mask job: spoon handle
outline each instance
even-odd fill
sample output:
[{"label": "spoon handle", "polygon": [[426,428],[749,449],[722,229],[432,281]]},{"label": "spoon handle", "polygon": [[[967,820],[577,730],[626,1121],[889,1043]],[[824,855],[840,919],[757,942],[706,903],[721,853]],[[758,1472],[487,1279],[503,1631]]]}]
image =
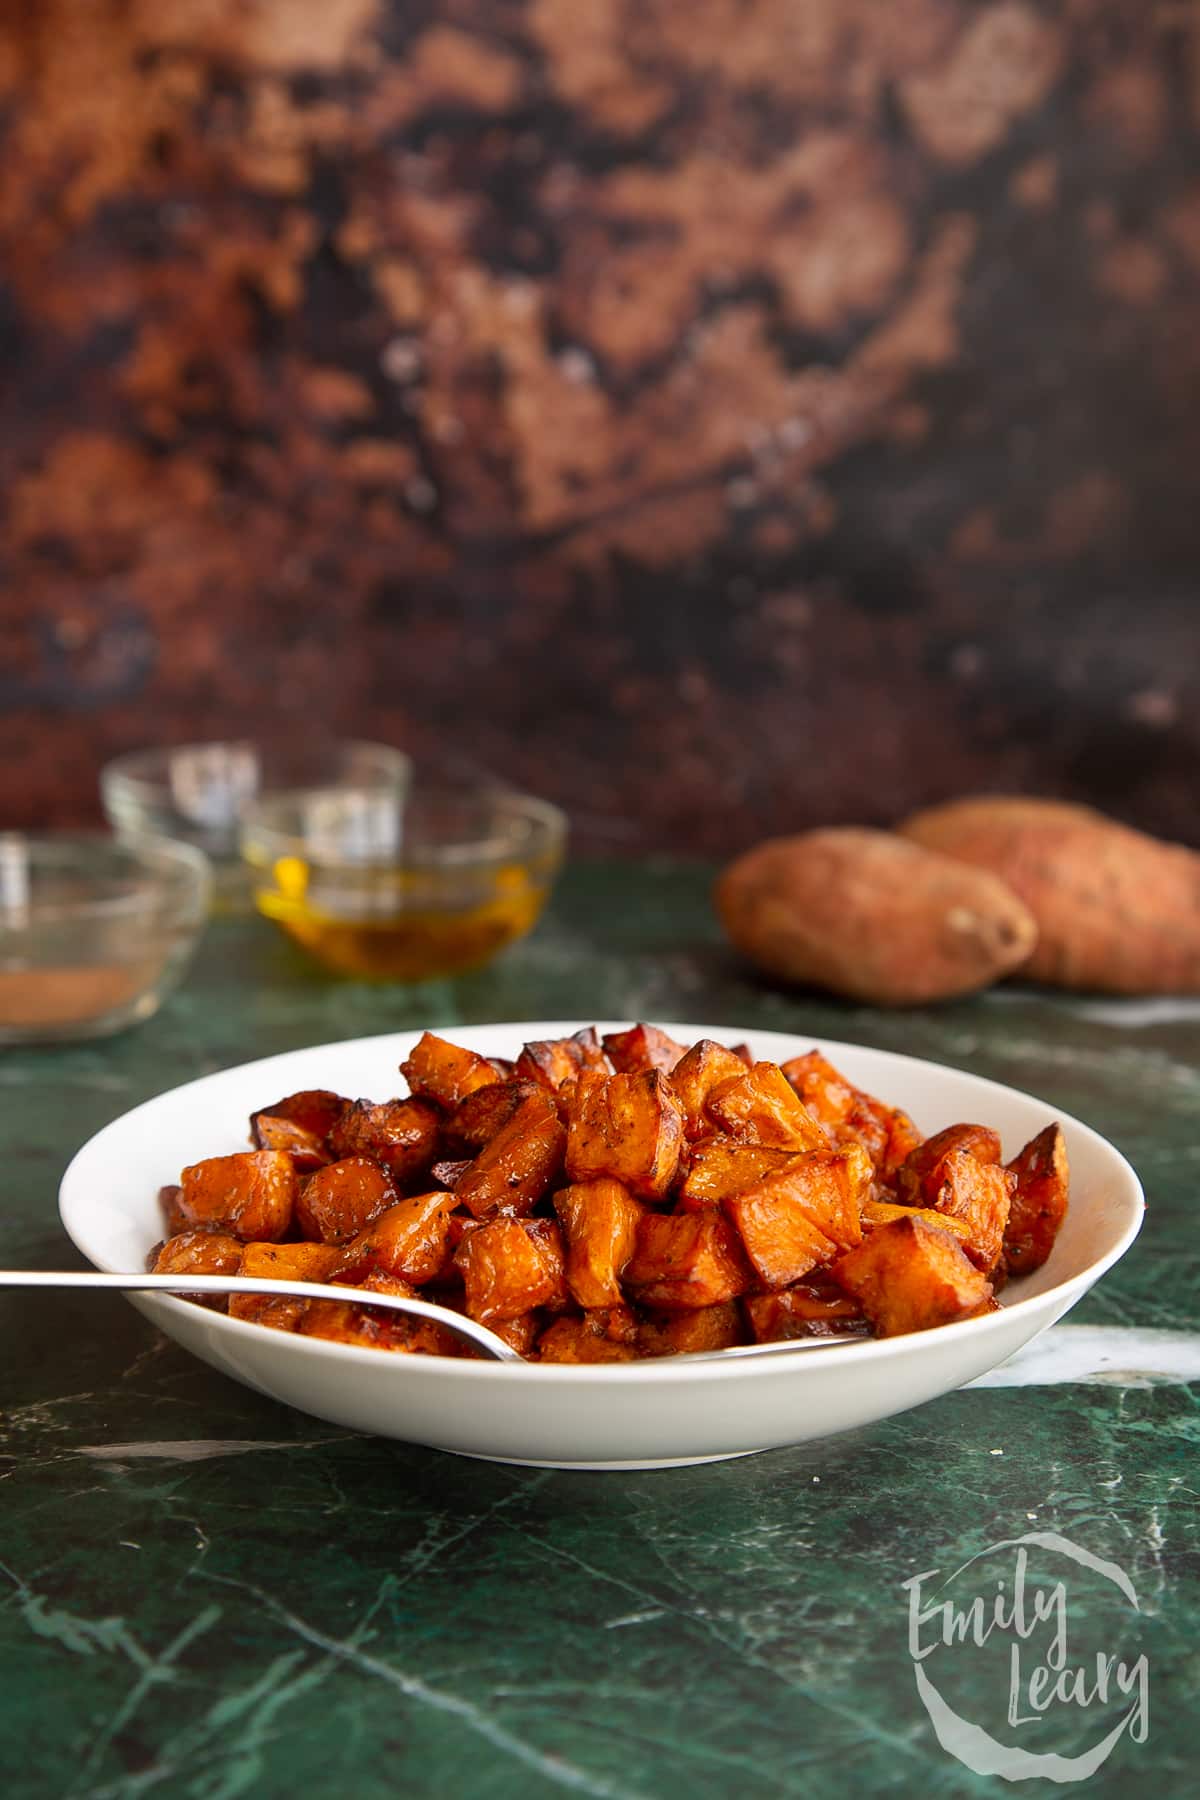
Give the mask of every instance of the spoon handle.
[{"label": "spoon handle", "polygon": [[0,1270],[0,1288],[36,1288],[90,1290],[149,1291],[178,1295],[206,1294],[223,1295],[237,1294],[280,1295],[311,1299],[321,1298],[365,1304],[438,1323],[453,1334],[498,1362],[524,1362],[519,1353],[486,1327],[450,1309],[418,1299],[320,1283],[226,1275],[187,1275],[111,1272]]}]

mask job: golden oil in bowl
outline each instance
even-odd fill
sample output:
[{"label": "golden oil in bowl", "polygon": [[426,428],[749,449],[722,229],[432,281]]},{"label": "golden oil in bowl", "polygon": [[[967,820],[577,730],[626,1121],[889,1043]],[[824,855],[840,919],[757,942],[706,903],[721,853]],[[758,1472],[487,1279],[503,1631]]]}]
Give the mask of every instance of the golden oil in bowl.
[{"label": "golden oil in bowl", "polygon": [[566,822],[555,807],[495,784],[420,777],[406,793],[389,795],[349,790],[307,790],[264,800],[247,813],[242,851],[251,869],[256,907],[328,969],[358,978],[411,983],[451,975],[484,964],[533,928],[545,904],[562,860]]}]

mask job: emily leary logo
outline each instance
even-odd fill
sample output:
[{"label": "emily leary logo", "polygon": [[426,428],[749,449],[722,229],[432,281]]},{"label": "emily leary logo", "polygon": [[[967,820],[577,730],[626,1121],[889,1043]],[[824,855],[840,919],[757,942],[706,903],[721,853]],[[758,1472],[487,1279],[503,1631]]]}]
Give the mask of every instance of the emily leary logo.
[{"label": "emily leary logo", "polygon": [[[913,1576],[902,1584],[909,1596],[908,1639],[919,1694],[942,1747],[975,1773],[1015,1781],[1038,1778],[1064,1784],[1081,1781],[1096,1773],[1123,1737],[1142,1744],[1149,1730],[1149,1673],[1146,1655],[1128,1656],[1128,1644],[1139,1610],[1134,1587],[1122,1569],[1053,1532],[1033,1532],[989,1546],[943,1578],[936,1569]],[[1046,1746],[1055,1740],[1072,1745],[1070,1755]]]}]

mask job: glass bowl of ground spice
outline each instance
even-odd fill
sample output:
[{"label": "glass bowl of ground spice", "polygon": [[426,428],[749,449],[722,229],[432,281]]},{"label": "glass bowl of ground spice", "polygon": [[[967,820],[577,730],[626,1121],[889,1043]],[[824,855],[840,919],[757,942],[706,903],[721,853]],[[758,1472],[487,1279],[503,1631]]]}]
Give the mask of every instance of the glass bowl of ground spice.
[{"label": "glass bowl of ground spice", "polygon": [[212,878],[206,857],[193,847],[152,836],[121,841],[90,832],[0,832],[0,1044],[61,1042],[108,1035],[151,1016],[184,973],[207,917]]}]

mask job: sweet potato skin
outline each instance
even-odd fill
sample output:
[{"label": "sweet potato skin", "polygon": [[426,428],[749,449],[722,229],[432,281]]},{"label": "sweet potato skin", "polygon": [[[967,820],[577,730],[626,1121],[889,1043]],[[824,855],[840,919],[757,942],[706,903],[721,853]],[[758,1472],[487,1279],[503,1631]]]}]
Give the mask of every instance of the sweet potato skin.
[{"label": "sweet potato skin", "polygon": [[1015,1183],[1003,1247],[1004,1261],[1009,1273],[1016,1275],[1028,1274],[1045,1264],[1069,1208],[1069,1170],[1067,1150],[1061,1127],[1055,1122],[1030,1141],[1007,1166]]},{"label": "sweet potato skin", "polygon": [[766,842],[739,858],[719,877],[714,896],[717,913],[734,946],[766,972],[787,981],[815,986],[870,1003],[892,1006],[918,1005],[978,990],[1025,962],[1034,948],[1038,931],[1030,909],[996,876],[887,833],[852,828],[834,828]]},{"label": "sweet potato skin", "polygon": [[1019,897],[1037,923],[1037,941],[1021,969],[1030,979],[1068,988],[1127,994],[1192,994],[1200,992],[1200,854],[1129,828],[1085,807],[1033,798],[970,797],[912,815],[898,828],[911,842],[999,877]]}]

